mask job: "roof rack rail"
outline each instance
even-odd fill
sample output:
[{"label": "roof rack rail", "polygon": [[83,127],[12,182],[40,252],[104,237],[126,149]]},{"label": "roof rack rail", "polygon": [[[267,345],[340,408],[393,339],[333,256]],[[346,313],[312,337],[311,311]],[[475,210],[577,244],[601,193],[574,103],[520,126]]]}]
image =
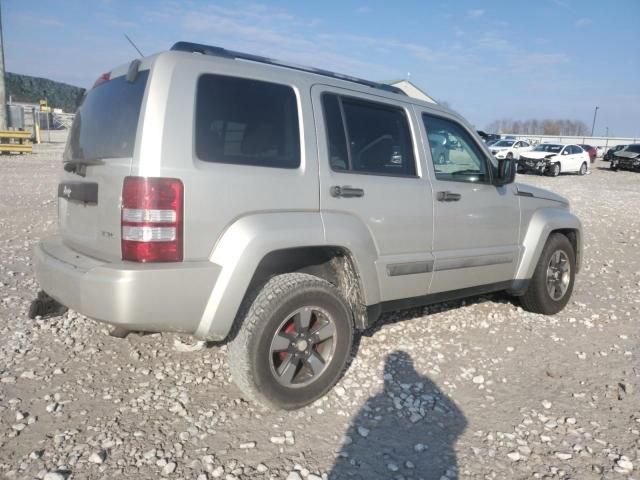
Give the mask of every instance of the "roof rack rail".
[{"label": "roof rack rail", "polygon": [[218,47],[195,43],[181,41],[174,44],[171,48],[172,51],[181,51],[221,57],[231,59],[239,59],[289,68],[295,70],[321,75],[352,82],[378,89],[406,96],[405,92],[398,88],[393,86],[366,80],[351,76],[312,67],[308,67],[256,55],[233,51]]}]

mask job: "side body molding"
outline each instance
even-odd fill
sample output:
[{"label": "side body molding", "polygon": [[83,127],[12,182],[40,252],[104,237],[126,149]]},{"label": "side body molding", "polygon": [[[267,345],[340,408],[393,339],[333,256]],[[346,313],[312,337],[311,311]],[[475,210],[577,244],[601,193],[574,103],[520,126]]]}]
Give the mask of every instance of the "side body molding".
[{"label": "side body molding", "polygon": [[557,208],[542,208],[535,211],[530,220],[527,226],[523,241],[523,249],[515,279],[520,280],[530,279],[533,275],[537,263],[549,235],[552,231],[562,229],[575,230],[577,246],[576,257],[576,270],[580,270],[582,255],[582,226],[580,220],[568,210]]},{"label": "side body molding", "polygon": [[251,280],[262,259],[270,252],[290,248],[321,246],[333,246],[345,248],[353,255],[356,269],[365,268],[365,272],[359,272],[364,300],[378,302],[379,294],[374,264],[375,249],[371,252],[363,252],[363,241],[370,250],[373,246],[368,230],[363,232],[351,224],[339,225],[345,229],[343,234],[333,236],[332,241],[327,238],[321,212],[288,212],[256,214],[241,218],[228,227],[215,246],[209,260],[222,268],[210,295],[195,333],[198,338],[217,340],[224,339],[229,333]]}]

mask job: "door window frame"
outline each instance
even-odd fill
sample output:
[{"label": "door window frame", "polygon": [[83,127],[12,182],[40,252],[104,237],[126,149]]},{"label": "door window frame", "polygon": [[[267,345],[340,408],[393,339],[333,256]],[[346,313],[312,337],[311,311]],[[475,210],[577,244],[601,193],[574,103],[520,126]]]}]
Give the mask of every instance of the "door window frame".
[{"label": "door window frame", "polygon": [[[420,179],[422,176],[422,166],[416,141],[418,137],[413,121],[412,113],[407,105],[381,97],[370,98],[371,96],[352,91],[344,91],[336,87],[322,85],[322,90],[318,93],[319,105],[323,124],[324,136],[324,140],[327,156],[326,161],[329,167],[329,171],[336,174],[362,175],[411,179]],[[352,169],[351,151],[349,143],[349,136],[348,127],[342,101],[343,98],[350,99],[356,102],[363,103],[377,104],[382,108],[392,110],[398,110],[403,112],[407,123],[410,144],[412,149],[415,172],[413,175],[376,172],[360,171]],[[348,166],[347,170],[334,169],[330,161],[330,145],[326,118],[324,106],[324,99],[325,95],[333,95],[337,97],[345,136]]]},{"label": "door window frame", "polygon": [[[440,112],[435,112],[422,108],[417,110],[417,115],[421,123],[420,127],[424,133],[424,143],[425,157],[427,162],[427,166],[434,181],[439,182],[446,182],[461,183],[471,185],[488,185],[493,186],[496,167],[487,155],[487,149],[486,145],[481,145],[469,129],[462,123],[456,119]],[[424,120],[426,115],[454,123],[465,132],[466,132],[471,141],[483,155],[482,156],[486,166],[488,179],[485,181],[477,181],[473,182],[462,179],[454,179],[450,178],[444,179],[436,177],[435,166],[432,155],[431,146],[428,137],[428,133]]]}]

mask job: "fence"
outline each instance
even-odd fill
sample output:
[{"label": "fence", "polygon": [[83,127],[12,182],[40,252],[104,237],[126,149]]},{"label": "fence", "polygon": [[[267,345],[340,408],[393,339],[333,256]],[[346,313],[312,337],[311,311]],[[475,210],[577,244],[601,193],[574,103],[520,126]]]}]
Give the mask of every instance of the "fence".
[{"label": "fence", "polygon": [[519,140],[524,140],[533,143],[549,143],[572,144],[587,144],[595,147],[602,146],[606,148],[612,146],[623,144],[640,143],[640,138],[634,137],[622,137],[582,136],[569,136],[547,135],[504,134],[503,134],[502,137],[513,137]]}]

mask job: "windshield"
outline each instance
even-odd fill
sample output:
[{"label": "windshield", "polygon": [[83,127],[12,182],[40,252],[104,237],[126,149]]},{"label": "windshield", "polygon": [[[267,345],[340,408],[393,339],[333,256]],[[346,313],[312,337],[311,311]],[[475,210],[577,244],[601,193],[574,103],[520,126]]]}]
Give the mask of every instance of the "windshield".
[{"label": "windshield", "polygon": [[501,140],[493,144],[494,146],[499,147],[511,147],[515,142],[511,140]]},{"label": "windshield", "polygon": [[634,145],[630,145],[624,150],[627,151],[635,153],[640,153],[640,144],[632,144]]},{"label": "windshield", "polygon": [[534,148],[534,151],[545,152],[555,153],[559,153],[561,150],[563,146],[562,145],[550,144],[540,144]]},{"label": "windshield", "polygon": [[89,91],[78,111],[73,122],[66,151],[63,158],[67,161],[74,160],[99,160],[107,158],[125,158],[132,157],[141,107],[149,71],[140,71],[134,82],[128,82],[124,75],[107,81]]}]

